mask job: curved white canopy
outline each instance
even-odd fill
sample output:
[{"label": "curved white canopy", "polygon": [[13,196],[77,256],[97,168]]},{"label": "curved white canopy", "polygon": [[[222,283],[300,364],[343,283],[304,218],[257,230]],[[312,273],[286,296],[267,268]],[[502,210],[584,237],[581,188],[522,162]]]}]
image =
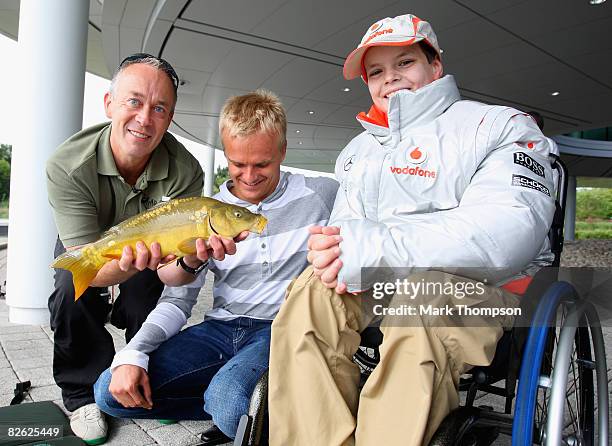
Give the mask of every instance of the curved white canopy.
[{"label": "curved white canopy", "polygon": [[[445,72],[455,74],[463,97],[486,102],[507,104],[525,111],[536,110],[544,116],[548,135],[612,125],[612,2],[592,7],[587,0],[543,0],[536,2],[521,0],[419,0],[415,1],[315,0],[90,0],[90,26],[87,69],[106,78],[122,58],[133,52],[146,51],[167,59],[176,69],[184,83],[179,89],[179,103],[171,130],[186,137],[220,148],[217,127],[219,109],[228,96],[266,87],[279,94],[288,111],[288,154],[285,165],[330,172],[337,154],[351,138],[362,130],[354,118],[358,112],[370,108],[369,96],[362,81],[343,81],[341,68],[345,56],[353,49],[365,30],[375,19],[411,12],[431,22],[442,46]],[[6,0],[0,15],[0,31],[15,37],[19,0]],[[610,166],[593,175],[609,174]]]}]

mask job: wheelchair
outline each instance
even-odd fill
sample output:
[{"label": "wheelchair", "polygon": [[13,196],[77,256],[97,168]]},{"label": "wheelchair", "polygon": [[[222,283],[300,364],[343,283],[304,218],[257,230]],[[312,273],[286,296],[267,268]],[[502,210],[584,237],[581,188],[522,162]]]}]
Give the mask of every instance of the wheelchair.
[{"label": "wheelchair", "polygon": [[[570,283],[559,281],[557,275],[563,243],[563,223],[567,185],[567,169],[559,158],[555,157],[553,166],[557,174],[557,190],[556,211],[549,234],[554,260],[552,269],[545,268],[535,275],[526,292],[521,298],[522,322],[504,334],[498,343],[494,358],[490,366],[473,368],[460,379],[459,392],[466,392],[464,404],[447,415],[430,441],[430,446],[483,446],[492,444],[501,435],[510,435],[513,446],[533,445],[608,445],[608,382],[604,340],[597,312],[592,304],[584,300]],[[249,412],[241,418],[234,446],[254,446],[267,444],[267,390],[268,376],[267,371],[260,379],[252,396]],[[378,347],[382,342],[382,332],[376,327],[369,327],[361,334],[361,345],[353,358],[361,370],[362,385],[380,360]],[[478,392],[500,399],[504,408],[495,410],[492,406],[476,406]]]}]

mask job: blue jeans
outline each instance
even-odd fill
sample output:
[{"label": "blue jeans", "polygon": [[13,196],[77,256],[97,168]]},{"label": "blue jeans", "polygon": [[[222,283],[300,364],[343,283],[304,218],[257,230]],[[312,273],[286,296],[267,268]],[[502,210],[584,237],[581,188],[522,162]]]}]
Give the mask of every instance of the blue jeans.
[{"label": "blue jeans", "polygon": [[108,390],[111,379],[109,368],[101,374],[94,386],[95,401],[101,410],[115,417],[184,420],[201,420],[210,419],[229,437],[235,437],[240,417],[248,412],[251,395],[258,380],[268,367],[271,321],[264,321],[243,317],[229,321],[208,320],[184,330],[166,341],[149,356],[149,377],[154,407],[150,410],[142,408],[126,408],[116,401]]}]

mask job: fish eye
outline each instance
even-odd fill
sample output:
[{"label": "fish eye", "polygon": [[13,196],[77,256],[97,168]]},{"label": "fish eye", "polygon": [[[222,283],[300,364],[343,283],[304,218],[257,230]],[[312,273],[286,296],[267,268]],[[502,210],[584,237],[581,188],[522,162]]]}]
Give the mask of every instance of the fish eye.
[{"label": "fish eye", "polygon": [[242,216],[241,212],[239,211],[234,211],[234,216],[237,218],[241,218]]}]

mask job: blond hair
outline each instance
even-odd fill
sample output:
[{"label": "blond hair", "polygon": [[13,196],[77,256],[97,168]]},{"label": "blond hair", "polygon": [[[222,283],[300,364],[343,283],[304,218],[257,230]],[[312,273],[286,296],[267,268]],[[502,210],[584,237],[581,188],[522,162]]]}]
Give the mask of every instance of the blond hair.
[{"label": "blond hair", "polygon": [[278,135],[281,149],[286,143],[286,135],[287,123],[285,111],[278,97],[270,91],[259,89],[254,92],[243,95],[230,97],[225,103],[222,109],[219,120],[219,134],[221,138],[224,133],[230,137],[243,137],[259,132],[274,133]]}]

